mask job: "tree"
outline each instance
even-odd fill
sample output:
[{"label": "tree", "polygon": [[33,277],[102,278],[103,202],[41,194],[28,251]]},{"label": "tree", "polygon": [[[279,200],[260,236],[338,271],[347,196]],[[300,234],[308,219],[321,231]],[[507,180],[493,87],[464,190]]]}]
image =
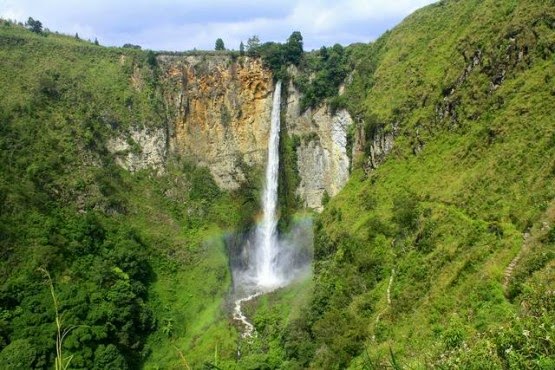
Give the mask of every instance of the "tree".
[{"label": "tree", "polygon": [[294,31],[288,39],[286,45],[286,57],[288,61],[296,65],[298,65],[302,57],[303,53],[303,37],[299,31]]},{"label": "tree", "polygon": [[35,20],[31,17],[29,17],[26,23],[27,28],[31,30],[31,31],[35,33],[40,34],[42,33],[42,24],[39,20]]},{"label": "tree", "polygon": [[157,66],[157,62],[156,55],[152,50],[149,50],[147,53],[147,62],[150,67],[154,68]]},{"label": "tree", "polygon": [[286,64],[286,57],[284,53],[284,49],[281,44],[273,42],[266,42],[257,49],[258,53],[261,57],[266,65],[275,73],[280,70],[282,66]]},{"label": "tree", "polygon": [[95,38],[94,43],[95,45],[99,45],[99,43],[97,39],[98,38]]},{"label": "tree", "polygon": [[258,49],[260,46],[260,41],[258,36],[257,35],[253,35],[252,37],[247,40],[247,54],[250,56],[254,56],[258,55]]},{"label": "tree", "polygon": [[0,363],[4,368],[13,369],[30,369],[36,357],[36,351],[33,347],[28,339],[15,339],[0,352]]},{"label": "tree", "polygon": [[240,56],[244,56],[245,52],[245,48],[243,43],[241,40],[240,44],[239,49]]},{"label": "tree", "polygon": [[128,368],[127,364],[124,357],[123,357],[114,344],[107,344],[109,345],[100,344],[96,349],[94,355],[94,369],[124,369]]},{"label": "tree", "polygon": [[132,44],[131,43],[127,43],[123,45],[123,48],[128,48],[132,49],[141,50],[141,46]]},{"label": "tree", "polygon": [[75,39],[80,40],[78,33],[75,34]]},{"label": "tree", "polygon": [[218,38],[215,43],[215,50],[220,51],[225,50],[225,46],[223,40],[220,38]]},{"label": "tree", "polygon": [[319,54],[323,61],[325,61],[327,60],[329,55],[328,52],[327,48],[324,46],[323,45],[320,49]]}]

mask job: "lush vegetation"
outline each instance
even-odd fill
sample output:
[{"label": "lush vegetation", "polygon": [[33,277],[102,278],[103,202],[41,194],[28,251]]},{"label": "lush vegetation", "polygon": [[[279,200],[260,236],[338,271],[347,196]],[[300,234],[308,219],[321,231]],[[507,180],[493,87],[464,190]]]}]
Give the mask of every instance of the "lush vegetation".
[{"label": "lush vegetation", "polygon": [[[555,134],[551,108],[555,102],[555,29],[555,10],[542,1],[514,2],[445,1],[423,9],[370,45],[352,45],[345,50],[346,59],[335,66],[355,65],[343,97],[334,96],[335,86],[305,105],[310,106],[324,99],[348,109],[357,122],[360,141],[352,176],[346,188],[330,202],[315,224],[315,274],[312,282],[280,291],[251,303],[247,310],[260,336],[251,342],[242,342],[241,359],[219,360],[219,368],[464,368],[552,368],[555,354],[554,240],[555,206]],[[373,138],[381,133],[395,135],[395,148],[376,170],[368,162]],[[323,51],[304,56],[304,63],[323,66]],[[281,148],[287,159],[287,145],[294,145],[295,136]],[[298,86],[317,82],[316,76]],[[315,74],[327,72],[314,67]]]},{"label": "lush vegetation", "polygon": [[[62,344],[64,360],[73,368],[138,368],[148,358],[154,358],[161,367],[172,366],[163,361],[181,362],[179,352],[189,353],[190,338],[203,329],[201,319],[216,321],[230,281],[221,234],[246,218],[245,213],[252,213],[252,200],[245,199],[250,190],[234,195],[221,193],[208,173],[176,158],[170,160],[164,173],[156,175],[147,170],[132,174],[119,167],[107,149],[107,141],[136,127],[164,127],[163,108],[157,81],[156,61],[152,54],[135,49],[104,48],[75,38],[44,32],[39,34],[3,21],[0,25],[0,131],[0,194],[2,206],[0,212],[0,368],[52,368],[56,355],[56,310],[45,273],[51,276],[63,333],[67,331]],[[156,354],[168,350],[164,361]],[[189,339],[176,342],[186,332]],[[131,150],[141,150],[135,142]]]},{"label": "lush vegetation", "polygon": [[[367,139],[346,189],[330,202],[316,223],[314,292],[299,321],[292,321],[278,334],[287,350],[284,358],[295,368],[404,368],[552,368],[555,348],[554,244],[552,239],[555,217],[555,128],[551,108],[555,102],[555,8],[542,1],[443,1],[420,10],[371,45],[352,45],[348,51],[355,68],[343,100]],[[394,150],[380,167],[373,169],[368,162],[372,139],[381,131],[395,136]],[[506,268],[518,254],[514,268]]]},{"label": "lush vegetation", "polygon": [[316,107],[327,100],[331,107],[332,111],[345,107],[342,97],[338,95],[338,91],[341,84],[344,83],[351,69],[350,60],[349,56],[344,47],[336,43],[333,47],[323,47],[317,52],[307,53],[304,62],[301,72],[295,80],[296,85],[302,94],[301,107],[303,111],[307,109]]},{"label": "lush vegetation", "polygon": [[[155,175],[150,169],[131,173],[117,166],[106,145],[111,137],[124,135],[133,128],[160,128],[166,125],[155,54],[135,48],[104,48],[79,39],[21,27],[5,22],[0,23],[0,261],[0,368],[51,368],[61,349],[71,368],[287,368],[462,368],[554,368],[555,330],[555,127],[551,108],[555,105],[555,8],[548,0],[442,1],[418,11],[370,45],[337,46],[303,54],[301,33],[293,33],[286,44],[261,43],[256,36],[247,41],[245,54],[262,58],[278,78],[288,77],[287,65],[294,64],[301,70],[293,80],[303,93],[303,108],[314,107],[326,99],[333,108],[346,107],[356,122],[355,162],[349,183],[315,220],[314,278],[251,301],[245,308],[259,335],[251,340],[241,340],[224,306],[230,280],[222,233],[248,223],[257,203],[259,173],[253,169],[245,186],[232,195],[219,190],[207,172],[179,158],[169,158],[166,170]],[[280,195],[286,223],[295,204],[297,138],[282,131]],[[369,162],[377,135],[393,136],[395,144],[384,163]],[[57,346],[57,316],[65,336],[61,347]],[[338,87],[346,78],[345,94],[337,96]]]},{"label": "lush vegetation", "polygon": [[[315,107],[327,100],[333,110],[345,107],[342,98],[338,96],[339,87],[344,82],[352,68],[351,59],[343,46],[336,44],[332,47],[323,47],[317,52],[303,53],[303,38],[300,32],[294,31],[285,43],[267,42],[261,44],[259,39],[256,35],[248,40],[246,55],[253,57],[260,57],[266,66],[273,72],[275,80],[283,80],[288,81],[292,79],[302,95],[301,111]],[[291,72],[290,66],[295,66],[295,72]]]},{"label": "lush vegetation", "polygon": [[299,31],[295,31],[290,35],[285,44],[273,42],[266,42],[261,45],[259,38],[255,35],[248,40],[246,54],[252,57],[260,57],[266,66],[273,72],[275,80],[284,80],[290,78],[286,68],[290,65],[299,65],[303,59],[303,37]]}]

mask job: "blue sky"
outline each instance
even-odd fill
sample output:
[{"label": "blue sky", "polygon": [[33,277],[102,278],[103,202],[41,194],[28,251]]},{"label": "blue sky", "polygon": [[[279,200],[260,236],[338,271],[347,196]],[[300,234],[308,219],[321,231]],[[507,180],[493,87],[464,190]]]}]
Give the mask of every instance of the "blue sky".
[{"label": "blue sky", "polygon": [[24,21],[30,16],[41,21],[50,30],[70,34],[78,33],[81,38],[93,40],[97,38],[102,45],[120,46],[126,43],[133,43],[149,49],[177,51],[194,49],[213,49],[216,38],[223,38],[226,48],[238,49],[240,41],[246,41],[251,35],[258,35],[262,42],[271,41],[284,42],[293,31],[300,31],[304,37],[305,51],[338,43],[345,45],[355,42],[369,42],[394,26],[416,9],[436,1],[430,0],[291,0],[269,1],[236,0],[232,1],[218,0],[160,0],[156,1],[136,0],[105,0],[87,1],[65,0],[0,0],[0,18]]}]

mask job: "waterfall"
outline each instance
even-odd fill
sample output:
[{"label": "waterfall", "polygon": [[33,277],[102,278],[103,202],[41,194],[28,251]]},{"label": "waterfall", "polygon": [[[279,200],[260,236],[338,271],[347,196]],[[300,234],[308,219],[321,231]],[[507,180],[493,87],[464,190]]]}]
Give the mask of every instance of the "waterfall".
[{"label": "waterfall", "polygon": [[257,226],[255,237],[255,282],[262,290],[271,289],[280,286],[284,278],[279,276],[279,272],[276,265],[276,260],[279,250],[279,246],[277,234],[277,216],[276,214],[277,204],[279,158],[280,109],[281,99],[281,81],[278,81],[275,88],[272,107],[270,132],[268,146],[268,159],[267,163],[264,189],[262,199],[262,211],[263,209],[262,222]]},{"label": "waterfall", "polygon": [[310,267],[312,243],[312,221],[308,218],[297,219],[292,224],[288,233],[279,237],[277,232],[278,214],[277,216],[279,161],[280,109],[281,101],[281,81],[278,81],[274,90],[270,129],[268,144],[268,158],[266,167],[264,188],[261,200],[262,210],[262,217],[253,234],[249,234],[240,244],[235,244],[230,238],[228,244],[234,252],[230,257],[234,284],[234,294],[233,317],[243,328],[242,338],[247,338],[256,335],[255,328],[242,311],[242,305],[261,295],[287,285],[293,281],[307,275],[310,271]]}]

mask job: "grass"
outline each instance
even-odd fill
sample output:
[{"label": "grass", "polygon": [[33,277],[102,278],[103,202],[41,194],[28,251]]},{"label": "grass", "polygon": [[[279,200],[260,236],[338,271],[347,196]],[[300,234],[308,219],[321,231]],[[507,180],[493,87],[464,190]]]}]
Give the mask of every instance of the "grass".
[{"label": "grass", "polygon": [[154,352],[145,364],[145,368],[166,368],[179,367],[181,362],[178,349],[192,367],[200,366],[213,356],[214,346],[218,346],[220,354],[225,357],[231,357],[233,353],[235,344],[233,339],[236,335],[232,327],[227,325],[225,299],[230,286],[230,278],[227,269],[227,260],[220,240],[219,246],[209,245],[199,256],[197,263],[189,264],[187,270],[181,269],[175,273],[160,275],[152,290],[163,318],[167,322],[171,322],[173,329],[167,333],[160,332],[152,337],[150,342]]},{"label": "grass", "polygon": [[[543,2],[441,1],[416,12],[373,44],[349,47],[355,66],[352,83],[346,88],[348,110],[366,130],[379,126],[397,129],[394,148],[388,159],[375,171],[363,164],[354,170],[348,184],[328,205],[316,224],[315,291],[305,330],[316,344],[310,359],[311,366],[327,368],[357,367],[369,363],[379,366],[391,366],[393,352],[397,364],[410,368],[428,366],[455,366],[483,366],[482,352],[502,347],[499,341],[506,329],[518,327],[517,320],[524,320],[519,303],[531,299],[525,295],[509,300],[503,290],[504,270],[522,248],[522,236],[530,227],[537,228],[554,198],[553,143],[554,127],[550,107],[553,103],[553,47],[549,53],[540,45],[551,44],[554,32],[551,26],[539,26],[547,19],[553,19],[554,9]],[[533,273],[520,275],[521,282],[535,294],[543,289],[535,283],[534,276],[549,277],[549,253],[536,259],[538,264]],[[354,337],[348,324],[337,320],[336,311],[348,312],[351,321],[361,322],[362,332]],[[551,345],[524,361],[518,366],[529,366],[554,352]],[[488,355],[501,367],[513,361],[500,352]],[[447,102],[453,104],[447,116],[439,116],[438,111]],[[464,74],[477,49],[482,58]],[[506,77],[494,89],[492,82],[501,70]],[[391,304],[387,301],[386,293],[392,269]],[[521,344],[513,344],[519,357],[528,351]],[[551,251],[554,245],[544,242],[542,250]],[[414,151],[416,141],[424,144],[421,151]]]}]

